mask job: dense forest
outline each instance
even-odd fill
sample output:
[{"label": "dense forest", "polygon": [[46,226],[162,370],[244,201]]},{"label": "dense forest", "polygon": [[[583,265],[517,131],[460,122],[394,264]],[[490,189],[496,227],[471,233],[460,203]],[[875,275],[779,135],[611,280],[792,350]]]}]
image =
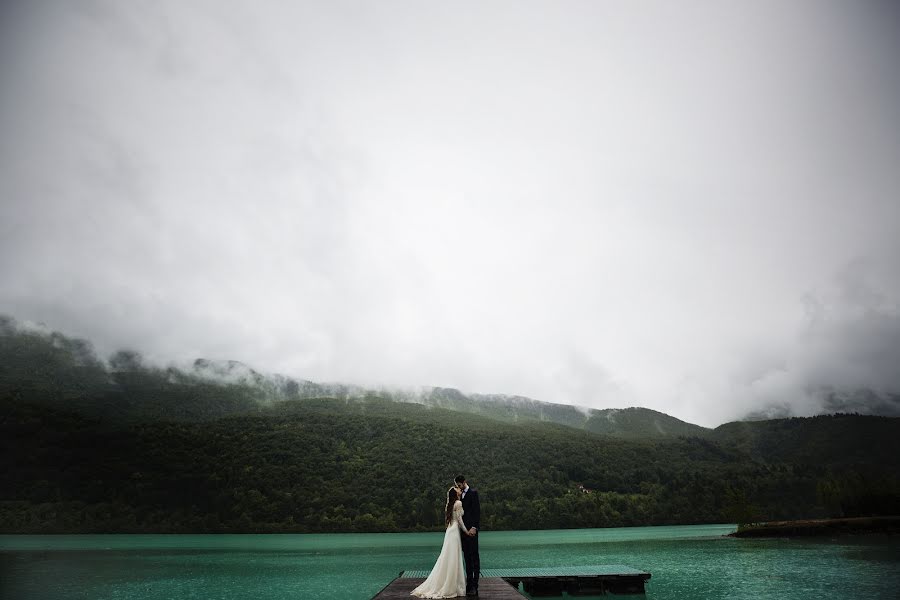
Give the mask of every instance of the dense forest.
[{"label": "dense forest", "polygon": [[286,398],[276,401],[252,384],[218,382],[179,371],[146,366],[135,353],[119,352],[108,361],[99,361],[88,343],[56,334],[23,331],[8,319],[0,322],[0,529],[5,533],[97,532],[288,532],[411,531],[441,528],[444,493],[455,473],[464,472],[481,493],[485,529],[526,529],[754,521],[829,516],[900,514],[900,419],[853,415],[732,423],[691,435],[612,435],[537,419],[509,419],[428,405],[400,402],[374,394],[351,398]]}]

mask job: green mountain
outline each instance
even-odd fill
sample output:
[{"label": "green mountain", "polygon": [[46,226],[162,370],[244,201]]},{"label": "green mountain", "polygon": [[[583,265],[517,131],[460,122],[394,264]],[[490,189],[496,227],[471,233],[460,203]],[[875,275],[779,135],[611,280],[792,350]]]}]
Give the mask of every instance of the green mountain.
[{"label": "green mountain", "polygon": [[145,366],[134,352],[118,352],[106,363],[96,358],[88,343],[52,333],[22,331],[10,319],[0,320],[0,532],[253,532],[410,531],[441,528],[443,497],[453,475],[463,471],[481,491],[486,529],[509,529],[614,526],[761,520],[900,513],[899,419],[852,415],[726,424],[710,432],[645,409],[585,412],[524,399],[498,397],[485,401],[443,388],[399,396],[333,385],[324,398],[314,398],[318,384],[262,375],[238,363],[201,361],[186,369]]},{"label": "green mountain", "polygon": [[900,435],[896,437],[898,418],[888,417],[837,414],[803,418],[791,418],[761,421],[747,421],[727,423],[716,428],[710,435],[710,439],[736,448],[761,463],[787,462],[809,464],[819,463],[840,466],[846,466],[866,463],[873,456],[879,456],[878,466],[900,469]]},{"label": "green mountain", "polygon": [[[65,401],[69,409],[84,406],[94,411],[99,397],[108,399],[106,409],[110,415],[146,417],[154,415],[189,419],[206,419],[250,411],[282,401],[316,398],[355,400],[370,398],[418,404],[477,415],[509,423],[532,421],[555,423],[613,437],[630,438],[700,436],[708,434],[710,430],[646,408],[606,409],[601,410],[543,402],[524,397],[493,394],[466,394],[453,388],[389,389],[372,390],[350,385],[317,383],[276,374],[263,374],[239,362],[198,359],[188,368],[146,366],[136,352],[119,351],[110,358],[108,366],[95,355],[89,342],[54,333],[18,329],[13,319],[0,317],[0,392],[26,394],[29,398],[54,402]],[[174,409],[166,404],[157,407],[157,398],[177,396]]]},{"label": "green mountain", "polygon": [[657,411],[636,407],[624,409],[596,409],[543,402],[520,396],[473,394],[468,396],[457,390],[449,388],[434,388],[428,395],[416,401],[433,406],[480,415],[513,423],[526,420],[556,423],[604,435],[626,438],[671,437],[707,434],[710,430],[700,426],[691,424]]}]

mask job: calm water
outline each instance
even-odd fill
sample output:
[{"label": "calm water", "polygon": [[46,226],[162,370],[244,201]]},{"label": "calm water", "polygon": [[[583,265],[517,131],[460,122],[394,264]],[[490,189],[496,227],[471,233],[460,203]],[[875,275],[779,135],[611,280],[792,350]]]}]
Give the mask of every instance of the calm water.
[{"label": "calm water", "polygon": [[[3,598],[30,599],[245,599],[262,600],[312,598],[343,600],[367,600],[404,569],[430,569],[439,550],[443,533],[411,534],[259,535],[134,535],[0,536],[0,594]],[[652,572],[645,597],[655,599],[726,599],[898,598],[900,586],[900,540],[881,537],[860,537],[829,540],[739,540],[721,537],[734,529],[728,525],[542,531],[484,532],[480,543],[483,568],[604,564],[621,564]]]}]

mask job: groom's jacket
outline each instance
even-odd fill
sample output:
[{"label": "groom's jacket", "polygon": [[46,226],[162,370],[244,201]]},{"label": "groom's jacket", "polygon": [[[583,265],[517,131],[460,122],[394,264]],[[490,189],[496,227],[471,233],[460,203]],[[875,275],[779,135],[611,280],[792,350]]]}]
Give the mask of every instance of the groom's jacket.
[{"label": "groom's jacket", "polygon": [[474,527],[480,531],[480,504],[477,490],[470,487],[462,499],[462,506],[464,511],[463,520],[464,524],[468,528]]}]

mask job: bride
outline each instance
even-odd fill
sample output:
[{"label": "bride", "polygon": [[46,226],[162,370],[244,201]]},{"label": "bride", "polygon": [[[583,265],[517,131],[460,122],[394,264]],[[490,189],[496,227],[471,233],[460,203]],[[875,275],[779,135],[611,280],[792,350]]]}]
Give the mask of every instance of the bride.
[{"label": "bride", "polygon": [[442,548],[439,556],[427,579],[410,593],[421,598],[451,598],[465,595],[466,589],[466,582],[462,558],[461,541],[460,534],[468,534],[463,521],[463,512],[461,499],[461,491],[456,487],[451,487],[448,491],[447,503],[445,517],[446,529]]}]

